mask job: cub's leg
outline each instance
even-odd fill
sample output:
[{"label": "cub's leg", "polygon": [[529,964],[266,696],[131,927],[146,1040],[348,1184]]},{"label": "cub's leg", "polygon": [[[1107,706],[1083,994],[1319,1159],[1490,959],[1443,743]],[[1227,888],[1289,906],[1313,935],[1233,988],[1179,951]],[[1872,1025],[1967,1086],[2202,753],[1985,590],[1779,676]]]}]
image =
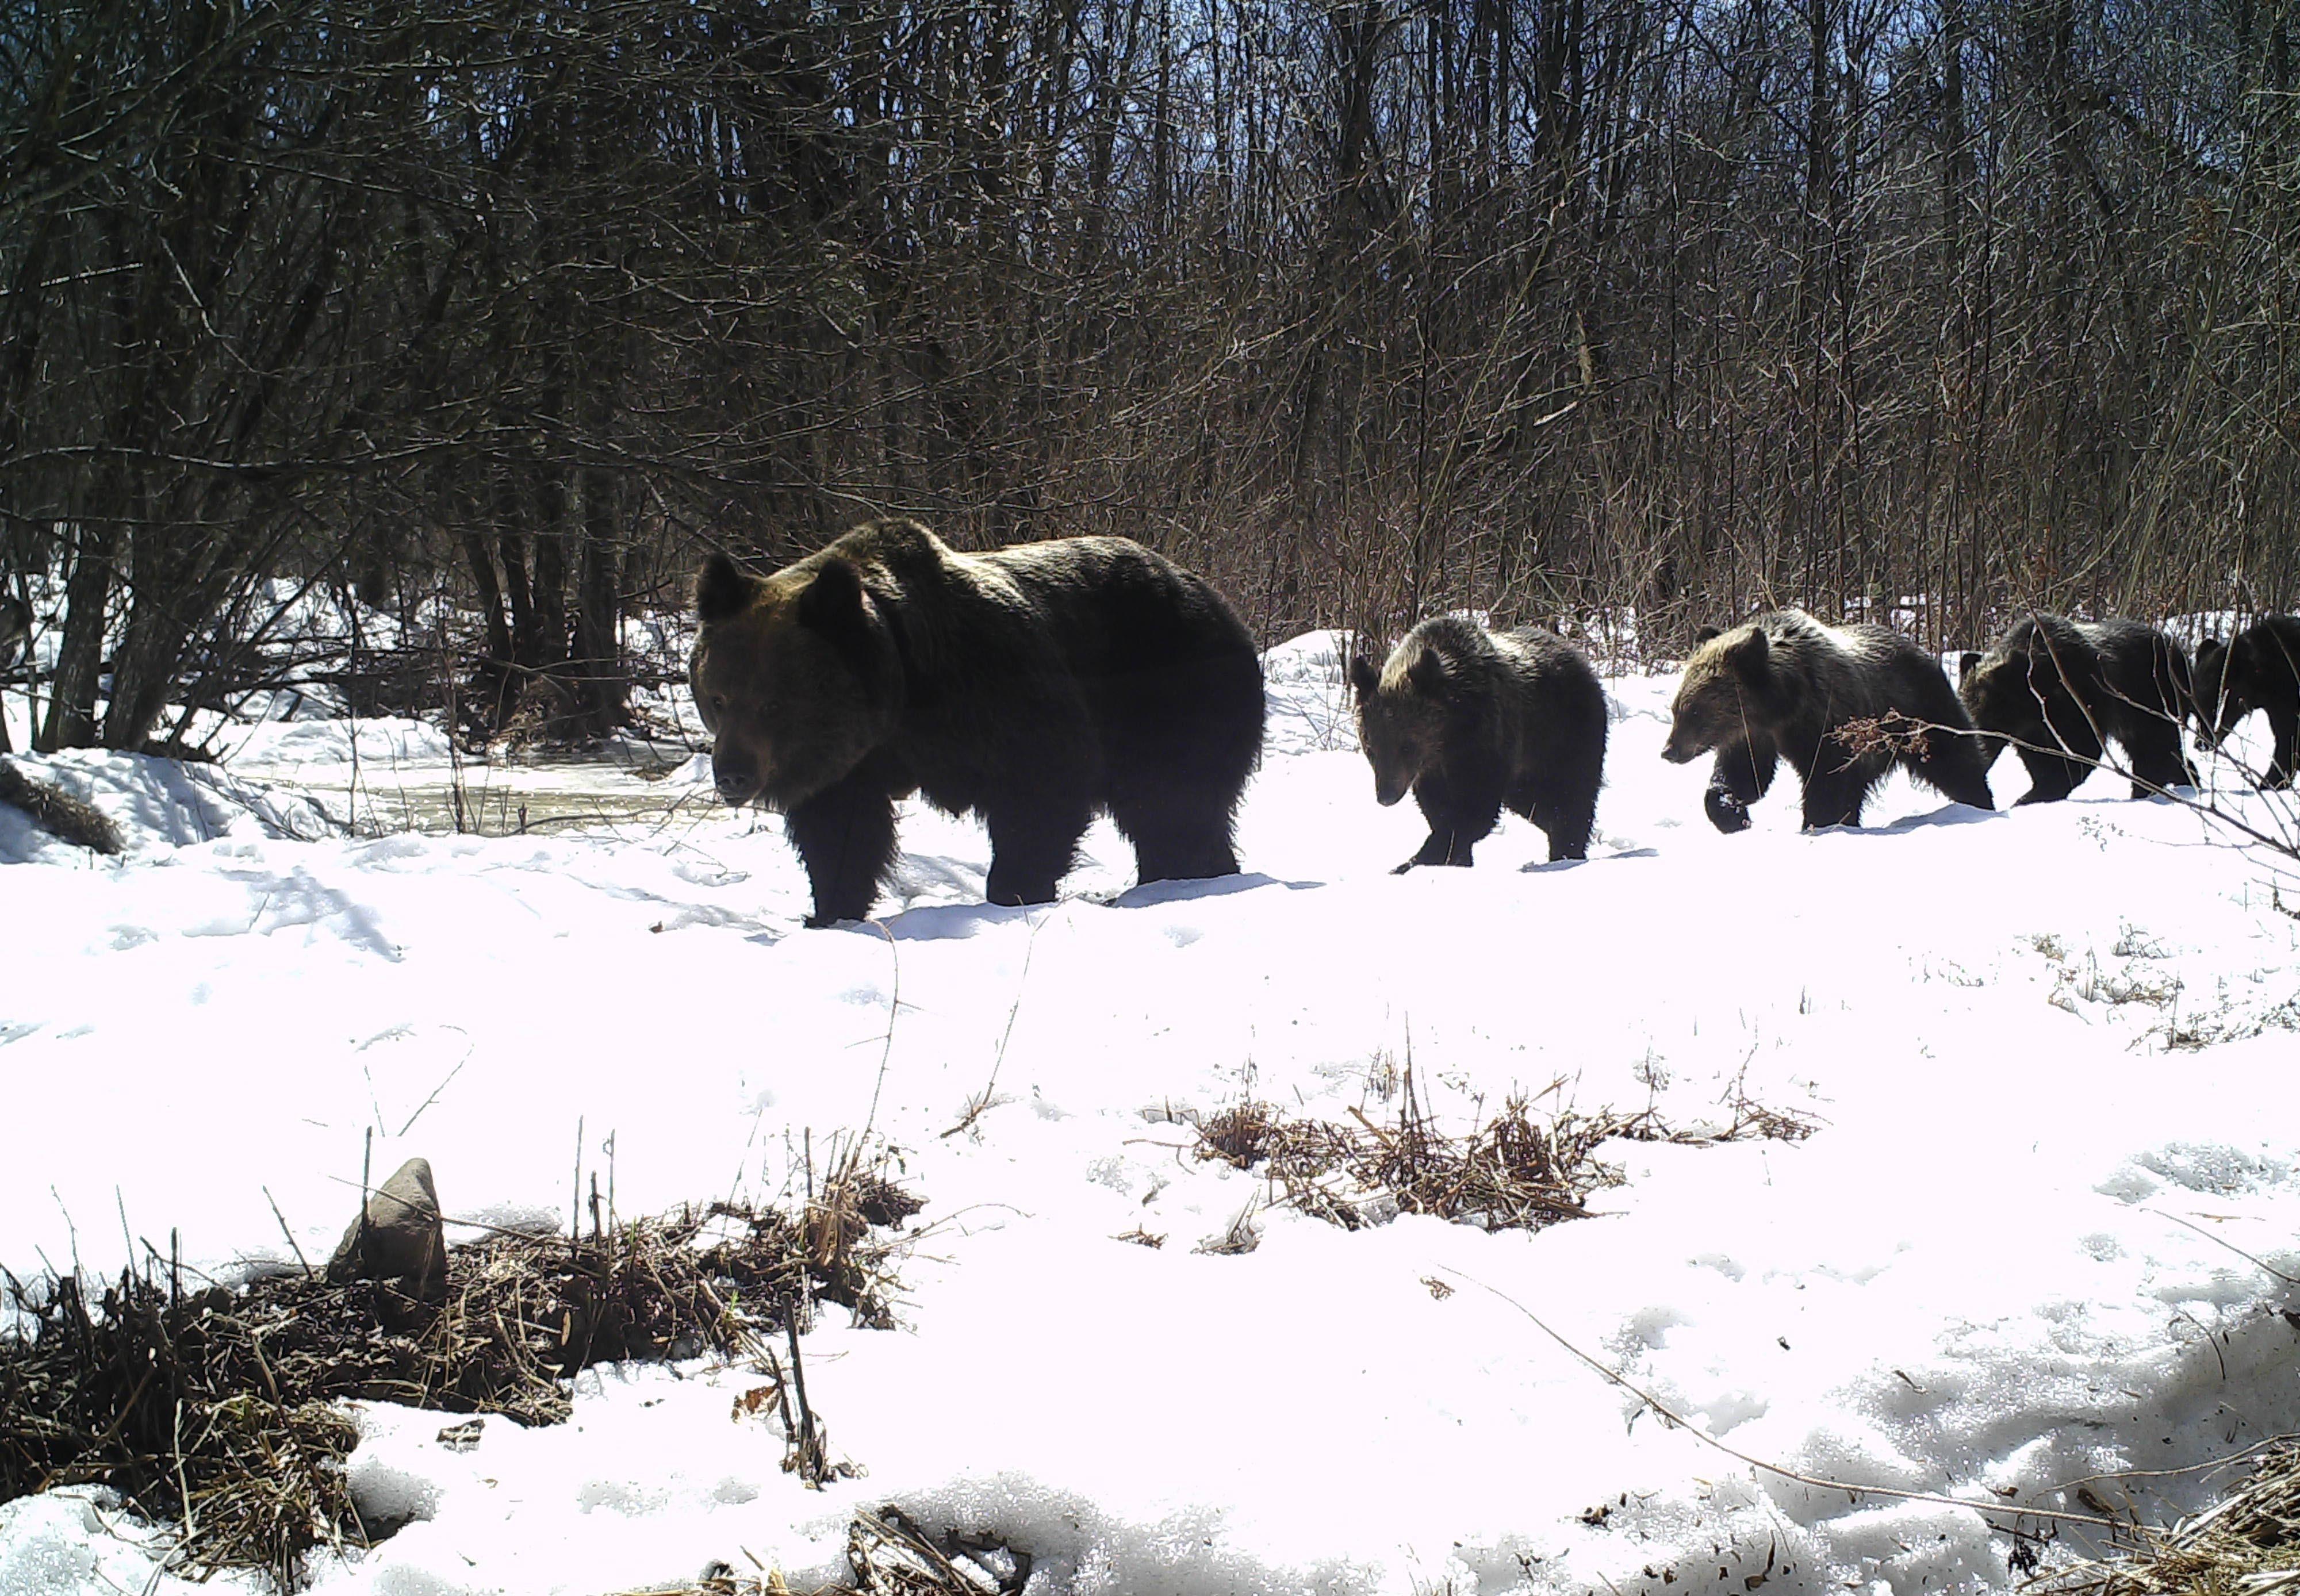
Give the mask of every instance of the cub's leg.
[{"label": "cub's leg", "polygon": [[1400,873],[1420,865],[1471,866],[1474,844],[1490,834],[1497,823],[1502,805],[1500,791],[1481,782],[1471,786],[1441,770],[1425,774],[1413,786],[1415,800],[1430,826],[1430,834],[1416,854],[1392,872]]},{"label": "cub's leg", "polygon": [[1726,744],[1718,749],[1711,779],[1704,798],[1704,811],[1719,831],[1730,835],[1748,828],[1748,808],[1768,791],[1778,769],[1778,750],[1771,736],[1756,732],[1746,740]]},{"label": "cub's leg", "polygon": [[2015,802],[2015,806],[2062,801],[2089,775],[2093,764],[2087,759],[2024,746],[2018,752],[2031,779],[2031,789]]}]

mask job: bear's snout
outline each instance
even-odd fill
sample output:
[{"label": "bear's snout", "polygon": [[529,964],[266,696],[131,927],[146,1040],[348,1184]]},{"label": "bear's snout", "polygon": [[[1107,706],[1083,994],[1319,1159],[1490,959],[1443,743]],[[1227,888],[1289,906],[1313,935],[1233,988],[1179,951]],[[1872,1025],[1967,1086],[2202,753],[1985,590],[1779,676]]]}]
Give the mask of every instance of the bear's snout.
[{"label": "bear's snout", "polygon": [[721,801],[731,806],[741,806],[757,796],[761,785],[755,770],[747,761],[737,759],[721,759],[714,756],[713,767],[715,789]]},{"label": "bear's snout", "polygon": [[1662,749],[1662,755],[1668,761],[1674,764],[1688,763],[1697,757],[1702,751],[1698,746],[1686,745],[1678,736],[1672,735]]}]

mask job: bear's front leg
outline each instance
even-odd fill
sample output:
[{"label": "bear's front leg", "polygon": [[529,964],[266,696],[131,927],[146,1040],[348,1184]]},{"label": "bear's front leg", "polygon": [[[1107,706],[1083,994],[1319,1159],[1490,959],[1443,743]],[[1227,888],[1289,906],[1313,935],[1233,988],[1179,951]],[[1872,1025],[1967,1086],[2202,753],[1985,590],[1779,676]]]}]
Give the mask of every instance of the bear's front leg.
[{"label": "bear's front leg", "polygon": [[[1456,862],[1454,857],[1454,839],[1451,832],[1433,829],[1421,846],[1411,858],[1392,869],[1391,874],[1404,874],[1419,866],[1443,866]],[[1460,862],[1467,864],[1466,857]]]},{"label": "bear's front leg", "polygon": [[785,827],[806,869],[812,887],[814,911],[804,923],[818,929],[845,919],[866,919],[894,857],[896,835],[893,800],[884,785],[858,770],[790,810]]},{"label": "bear's front leg", "polygon": [[2072,755],[2053,752],[2038,748],[2021,748],[2019,752],[2031,779],[2030,790],[2015,802],[2015,806],[2062,801],[2068,797],[2090,772],[2091,763]]},{"label": "bear's front leg", "polygon": [[1735,797],[1733,794],[1713,779],[1703,796],[1704,812],[1716,829],[1724,834],[1732,835],[1747,829],[1752,825],[1748,807]]},{"label": "bear's front leg", "polygon": [[1485,784],[1466,785],[1437,771],[1423,777],[1413,787],[1414,797],[1430,827],[1429,835],[1415,855],[1391,872],[1399,875],[1417,866],[1469,867],[1472,863],[1474,845],[1491,833],[1497,823],[1503,802],[1497,783],[1488,791]]},{"label": "bear's front leg", "polygon": [[1994,810],[1995,804],[1987,777],[1988,762],[1976,739],[1944,727],[1931,732],[1924,753],[1904,756],[1903,762],[1911,773],[1953,801],[1975,808]]},{"label": "bear's front leg", "polygon": [[1749,807],[1768,790],[1778,768],[1778,750],[1771,738],[1760,733],[1745,741],[1735,741],[1718,748],[1710,783],[1704,798],[1704,812],[1720,833],[1731,835],[1749,828]]}]

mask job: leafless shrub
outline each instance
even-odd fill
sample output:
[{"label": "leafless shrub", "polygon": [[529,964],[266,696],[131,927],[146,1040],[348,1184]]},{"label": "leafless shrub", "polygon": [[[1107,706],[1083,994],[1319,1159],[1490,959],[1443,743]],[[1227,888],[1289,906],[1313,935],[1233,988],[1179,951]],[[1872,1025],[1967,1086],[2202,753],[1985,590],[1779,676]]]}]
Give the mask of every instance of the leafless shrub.
[{"label": "leafless shrub", "polygon": [[1846,721],[1829,735],[1853,754],[1881,752],[1896,757],[1928,758],[1933,734],[1955,735],[1894,710],[1880,717]]}]

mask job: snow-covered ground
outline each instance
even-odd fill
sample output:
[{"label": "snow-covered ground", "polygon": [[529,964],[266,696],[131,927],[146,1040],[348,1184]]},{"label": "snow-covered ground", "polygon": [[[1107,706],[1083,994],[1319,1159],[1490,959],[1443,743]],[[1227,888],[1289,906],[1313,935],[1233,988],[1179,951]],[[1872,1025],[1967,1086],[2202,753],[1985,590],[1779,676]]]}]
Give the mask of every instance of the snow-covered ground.
[{"label": "snow-covered ground", "polygon": [[[1123,843],[1099,827],[1062,902],[1025,911],[981,905],[988,844],[974,825],[908,812],[898,886],[872,926],[807,933],[804,878],[777,826],[710,807],[703,765],[664,783],[596,777],[605,796],[654,804],[654,822],[510,838],[331,834],[265,779],[335,784],[355,734],[336,722],[291,723],[206,776],[93,754],[46,764],[139,839],[124,862],[96,862],[1,814],[0,1041],[0,1266],[115,1270],[135,1235],[227,1278],[288,1259],[274,1199],[306,1254],[326,1251],[355,1206],[365,1132],[379,1168],[426,1155],[451,1214],[504,1225],[564,1218],[578,1128],[627,1214],[786,1190],[807,1135],[882,1140],[929,1209],[913,1223],[898,1329],[855,1329],[832,1307],[806,1340],[808,1385],[835,1453],[868,1471],[813,1493],[783,1473],[776,1426],[729,1410],[754,1376],[702,1364],[588,1373],[568,1426],[528,1431],[495,1417],[468,1455],[438,1444],[438,1415],[369,1407],[353,1473],[362,1500],[418,1520],[357,1561],[318,1567],[320,1590],[393,1596],[626,1590],[728,1564],[780,1567],[796,1590],[839,1570],[853,1511],[894,1502],[922,1525],[989,1533],[1036,1557],[1032,1592],[1929,1591],[2005,1588],[2016,1506],[2178,1512],[2215,1483],[2189,1469],[2300,1424],[2300,896],[2288,861],[2101,776],[2067,804],[1983,816],[1893,780],[1862,830],[1799,835],[1792,774],[1734,838],[1703,819],[1704,769],[1660,760],[1672,677],[1621,677],[1594,857],[1544,867],[1539,833],[1510,818],[1469,870],[1388,873],[1421,839],[1412,804],[1383,811],[1351,737],[1329,638],[1273,653],[1271,750],[1244,810],[1241,878],[1130,891]],[[1627,1183],[1596,1196],[1600,1217],[1527,1235],[1412,1218],[1350,1234],[1278,1206],[1261,1179],[1194,1155],[1185,1119],[1255,1099],[1304,1118],[1395,1117],[1406,1062],[1439,1123],[1466,1132],[1509,1098],[1713,1121],[1734,1092],[1822,1122],[1809,1141],[1613,1147]],[[0,1508],[0,1596],[179,1589],[97,1492],[65,1491]],[[1754,1471],[1596,1374],[1542,1326],[1737,1451],[1808,1475],[1971,1500],[1971,1508],[1825,1491]],[[441,780],[445,751],[407,727],[360,731],[363,761],[417,785]],[[1260,1235],[1251,1252],[1201,1253],[1245,1214]],[[2279,824],[2273,800],[2226,796],[2255,823]],[[2010,760],[1993,773],[2001,802],[2025,789]]]}]

